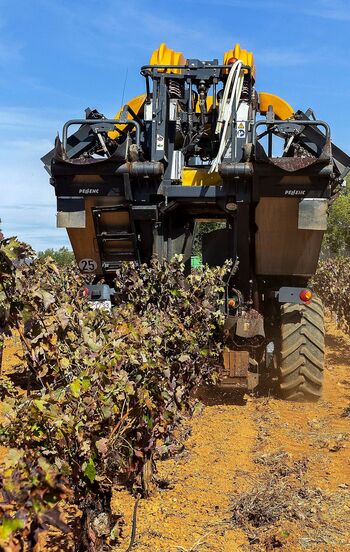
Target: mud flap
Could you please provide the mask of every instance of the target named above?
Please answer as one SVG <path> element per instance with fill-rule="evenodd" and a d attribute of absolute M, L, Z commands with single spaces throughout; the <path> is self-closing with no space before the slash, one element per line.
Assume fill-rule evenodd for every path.
<path fill-rule="evenodd" d="M 237 388 L 244 387 L 252 390 L 256 388 L 259 382 L 258 362 L 251 358 L 248 351 L 241 351 L 226 349 L 223 356 L 224 363 L 219 376 L 218 386 L 226 388 Z"/>

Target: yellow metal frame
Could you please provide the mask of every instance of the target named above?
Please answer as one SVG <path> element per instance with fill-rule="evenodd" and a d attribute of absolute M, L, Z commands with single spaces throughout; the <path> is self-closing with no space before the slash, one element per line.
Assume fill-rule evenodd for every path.
<path fill-rule="evenodd" d="M 252 71 L 252 75 L 255 80 L 256 74 L 256 67 L 254 61 L 254 55 L 253 53 L 241 48 L 238 42 L 234 47 L 234 48 L 225 52 L 224 55 L 223 61 L 226 66 L 233 63 L 237 60 L 241 60 L 244 65 L 251 67 Z M 228 73 L 228 70 L 225 70 L 225 73 Z"/>
<path fill-rule="evenodd" d="M 154 50 L 151 56 L 150 61 L 150 65 L 186 65 L 186 60 L 182 52 L 177 52 L 172 49 L 167 47 L 165 43 L 161 43 L 158 49 Z M 158 72 L 178 74 L 181 74 L 182 70 L 173 68 L 174 69 L 158 69 Z"/>
<path fill-rule="evenodd" d="M 270 93 L 260 92 L 259 95 L 259 108 L 260 114 L 266 114 L 270 105 L 272 107 L 275 114 L 280 120 L 284 120 L 288 119 L 292 117 L 295 111 L 290 105 L 290 104 L 278 96 Z"/>
<path fill-rule="evenodd" d="M 195 168 L 184 167 L 182 171 L 182 186 L 201 186 L 218 185 L 222 184 L 222 179 L 218 173 L 208 173 L 208 168 L 201 168 L 193 169 Z"/>

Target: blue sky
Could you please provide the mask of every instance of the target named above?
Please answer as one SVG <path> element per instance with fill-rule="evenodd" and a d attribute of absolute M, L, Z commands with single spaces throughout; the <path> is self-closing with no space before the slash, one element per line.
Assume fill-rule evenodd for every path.
<path fill-rule="evenodd" d="M 67 119 L 83 116 L 85 107 L 96 107 L 106 115 L 113 116 L 121 105 L 123 89 L 126 77 L 125 100 L 143 91 L 143 79 L 139 75 L 139 67 L 149 61 L 150 54 L 162 42 L 189 57 L 205 59 L 219 58 L 238 41 L 243 48 L 254 51 L 257 68 L 257 89 L 278 94 L 290 102 L 295 109 L 312 107 L 319 118 L 330 122 L 334 142 L 350 153 L 350 31 L 350 0 L 218 0 L 190 1 L 48 0 L 0 0 L 0 215 L 6 236 L 17 235 L 38 249 L 69 244 L 64 230 L 55 228 L 55 197 L 39 158 L 52 147 L 55 135 Z"/>

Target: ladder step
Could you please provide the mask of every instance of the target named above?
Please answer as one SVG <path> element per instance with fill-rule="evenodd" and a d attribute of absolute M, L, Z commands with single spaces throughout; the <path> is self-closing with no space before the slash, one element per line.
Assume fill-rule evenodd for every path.
<path fill-rule="evenodd" d="M 105 255 L 108 257 L 112 257 L 111 258 L 110 260 L 106 260 L 106 262 L 112 262 L 115 260 L 121 259 L 125 259 L 125 257 L 135 257 L 134 251 L 132 250 L 128 250 L 124 251 L 121 251 L 109 252 Z"/>
<path fill-rule="evenodd" d="M 102 233 L 96 235 L 96 237 L 101 239 L 104 241 L 112 241 L 110 240 L 119 241 L 123 241 L 128 240 L 128 241 L 136 239 L 136 237 L 134 233 L 119 232 L 117 233 L 101 232 Z"/>
<path fill-rule="evenodd" d="M 124 261 L 132 261 L 139 262 L 139 255 L 137 243 L 137 235 L 135 230 L 133 217 L 131 209 L 131 204 L 120 204 L 108 206 L 98 206 L 93 208 L 92 211 L 97 241 L 103 269 L 106 272 L 110 272 L 121 266 Z M 113 224 L 117 222 L 118 216 L 122 216 L 123 224 L 122 228 L 126 229 L 122 231 L 113 231 Z M 112 213 L 108 217 L 106 213 Z M 112 216 L 115 212 L 115 217 Z"/>
<path fill-rule="evenodd" d="M 106 206 L 94 207 L 92 210 L 93 214 L 97 214 L 107 212 L 124 212 L 129 214 L 130 209 L 129 205 L 122 204 L 120 205 L 110 206 Z"/>
<path fill-rule="evenodd" d="M 106 271 L 112 271 L 119 267 L 123 265 L 124 262 L 128 261 L 133 262 L 131 261 L 136 261 L 135 257 L 128 259 L 124 259 L 113 261 L 103 261 L 102 264 L 102 268 Z"/>

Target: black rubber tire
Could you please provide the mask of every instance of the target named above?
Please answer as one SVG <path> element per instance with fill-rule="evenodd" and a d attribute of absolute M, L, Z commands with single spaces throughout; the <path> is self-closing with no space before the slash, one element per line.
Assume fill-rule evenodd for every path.
<path fill-rule="evenodd" d="M 279 379 L 279 390 L 282 397 L 289 400 L 300 401 L 317 401 L 322 395 L 325 341 L 324 314 L 322 303 L 318 297 L 314 297 L 310 304 L 296 304 L 286 303 L 281 306 L 280 342 L 277 358 L 277 363 Z"/>

